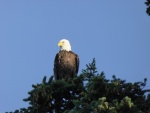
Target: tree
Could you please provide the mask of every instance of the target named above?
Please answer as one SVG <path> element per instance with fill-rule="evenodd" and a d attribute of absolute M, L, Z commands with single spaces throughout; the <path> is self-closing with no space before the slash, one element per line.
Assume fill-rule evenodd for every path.
<path fill-rule="evenodd" d="M 144 3 L 148 6 L 147 7 L 146 13 L 150 16 L 150 0 L 146 0 L 148 1 Z"/>
<path fill-rule="evenodd" d="M 143 81 L 133 83 L 127 82 L 118 78 L 114 75 L 112 76 L 112 80 L 109 80 L 105 78 L 105 76 L 104 72 L 99 73 L 97 72 L 96 63 L 95 59 L 93 59 L 92 63 L 87 64 L 85 70 L 82 70 L 82 73 L 78 76 L 72 79 L 66 80 L 68 81 L 62 80 L 53 80 L 53 79 L 52 75 L 47 82 L 45 77 L 44 76 L 42 83 L 34 85 L 32 85 L 33 89 L 34 90 L 28 91 L 29 97 L 25 99 L 22 101 L 29 102 L 30 106 L 26 108 L 22 108 L 13 112 L 8 112 L 11 113 L 150 113 L 150 89 L 145 89 L 146 83 L 147 81 L 146 77 Z M 148 93 L 147 95 L 145 94 Z"/>

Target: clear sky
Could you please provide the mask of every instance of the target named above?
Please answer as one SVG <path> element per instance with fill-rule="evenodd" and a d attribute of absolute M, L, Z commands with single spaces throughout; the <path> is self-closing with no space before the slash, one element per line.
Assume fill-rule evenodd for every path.
<path fill-rule="evenodd" d="M 126 82 L 131 82 L 142 81 L 145 77 L 148 78 L 148 83 L 146 88 L 150 88 L 150 17 L 145 13 L 146 7 L 143 0 L 120 1 L 120 0 L 111 1 L 105 0 L 106 1 L 98 0 L 23 0 L 0 0 L 0 82 L 0 113 L 7 111 L 13 111 L 20 108 L 29 106 L 27 102 L 22 102 L 24 98 L 28 97 L 28 93 L 32 88 L 30 85 L 40 83 L 45 75 L 49 78 L 53 73 L 53 65 L 55 56 L 59 49 L 57 45 L 58 41 L 64 38 L 69 39 L 72 46 L 72 50 L 80 56 L 80 68 L 79 75 L 82 69 L 85 69 L 85 65 L 91 62 L 93 58 L 96 58 L 97 67 L 99 72 L 104 71 L 107 79 L 111 79 L 112 75 L 115 75 L 120 78 L 128 81 Z"/>

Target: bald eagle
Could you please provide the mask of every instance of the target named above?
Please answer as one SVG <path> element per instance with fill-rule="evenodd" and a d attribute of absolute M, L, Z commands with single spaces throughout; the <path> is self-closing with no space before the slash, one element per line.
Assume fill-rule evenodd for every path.
<path fill-rule="evenodd" d="M 58 46 L 60 47 L 60 51 L 56 54 L 54 62 L 54 75 L 56 80 L 64 79 L 67 80 L 68 78 L 72 78 L 77 75 L 79 67 L 79 59 L 78 55 L 71 51 L 71 47 L 70 43 L 67 39 L 63 39 L 59 41 Z"/>

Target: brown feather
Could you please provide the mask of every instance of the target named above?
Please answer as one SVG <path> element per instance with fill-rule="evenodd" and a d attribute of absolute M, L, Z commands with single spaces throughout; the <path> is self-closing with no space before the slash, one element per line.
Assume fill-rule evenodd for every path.
<path fill-rule="evenodd" d="M 63 51 L 59 51 L 59 53 L 57 53 L 55 58 L 54 65 L 54 72 L 55 78 L 56 80 L 65 79 L 65 80 L 69 78 L 72 78 L 77 75 L 79 67 L 79 60 L 78 55 L 72 52 L 73 51 L 69 51 L 61 50 Z"/>

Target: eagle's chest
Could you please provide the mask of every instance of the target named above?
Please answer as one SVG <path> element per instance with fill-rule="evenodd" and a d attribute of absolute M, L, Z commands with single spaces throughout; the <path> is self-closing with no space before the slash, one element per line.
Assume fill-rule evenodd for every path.
<path fill-rule="evenodd" d="M 64 68 L 69 68 L 73 66 L 74 64 L 74 63 L 71 56 L 67 55 L 65 56 L 59 56 L 59 63 L 58 61 L 59 65 L 60 66 Z"/>

